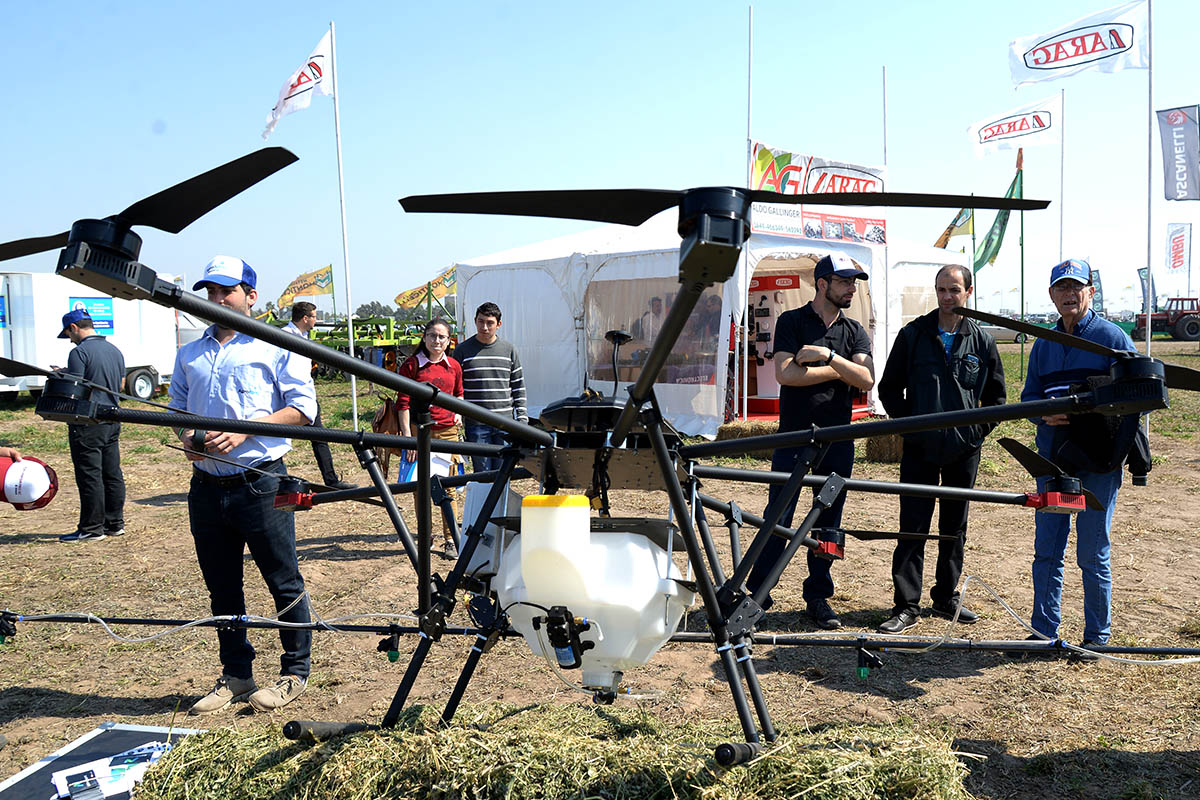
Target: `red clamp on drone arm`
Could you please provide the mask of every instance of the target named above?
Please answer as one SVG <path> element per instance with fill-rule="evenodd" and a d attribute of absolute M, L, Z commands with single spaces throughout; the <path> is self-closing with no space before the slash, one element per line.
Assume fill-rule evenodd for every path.
<path fill-rule="evenodd" d="M 309 492 L 291 491 L 293 492 L 277 493 L 274 498 L 274 508 L 287 511 L 302 511 L 311 509 L 313 504 L 313 492 Z"/>
<path fill-rule="evenodd" d="M 844 539 L 840 541 L 830 541 L 818 540 L 818 546 L 813 551 L 814 556 L 831 560 L 837 560 L 844 559 Z"/>
<path fill-rule="evenodd" d="M 1040 512 L 1051 513 L 1078 513 L 1087 510 L 1085 495 L 1053 491 L 1048 491 L 1039 493 L 1026 493 L 1025 506 L 1033 508 Z"/>

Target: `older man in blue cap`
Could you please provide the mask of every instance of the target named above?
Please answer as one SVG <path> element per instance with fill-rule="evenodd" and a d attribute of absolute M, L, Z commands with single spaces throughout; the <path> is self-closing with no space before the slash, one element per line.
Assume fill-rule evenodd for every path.
<path fill-rule="evenodd" d="M 298 566 L 293 515 L 272 506 L 280 477 L 287 474 L 282 458 L 290 449 L 290 439 L 214 431 L 198 436 L 193 429 L 177 430 L 194 468 L 188 498 L 190 523 L 199 565 L 209 592 L 213 615 L 244 615 L 243 560 L 247 547 L 266 583 L 283 622 L 309 622 L 304 582 Z M 317 416 L 316 398 L 308 359 L 229 328 L 213 324 L 202 336 L 179 349 L 170 387 L 170 406 L 202 416 L 307 426 Z M 247 697 L 254 710 L 267 711 L 284 706 L 303 693 L 310 668 L 311 631 L 291 628 L 279 630 L 283 650 L 279 678 L 272 686 L 257 688 L 251 671 L 255 652 L 243 629 L 218 630 L 219 656 L 224 671 L 211 692 L 192 706 L 191 714 L 213 714 Z M 206 291 L 208 300 L 247 317 L 257 297 L 255 271 L 239 257 L 216 256 L 192 289 Z M 223 462 L 207 458 L 208 453 L 222 457 Z"/>
<path fill-rule="evenodd" d="M 1109 452 L 1111 442 L 1105 440 L 1105 428 L 1084 430 L 1078 415 L 1057 414 L 1037 419 L 1036 441 L 1038 452 L 1076 475 L 1104 506 L 1103 510 L 1088 510 L 1075 515 L 1077 563 L 1081 570 L 1084 592 L 1084 616 L 1083 647 L 1106 644 L 1110 636 L 1111 606 L 1110 532 L 1117 494 L 1122 482 L 1121 467 L 1130 451 L 1128 440 L 1123 453 Z M 1122 329 L 1098 315 L 1090 306 L 1095 292 L 1088 262 L 1072 258 L 1052 267 L 1049 294 L 1060 316 L 1056 329 L 1119 351 L 1134 351 L 1134 344 Z M 1071 515 L 1038 513 L 1035 518 L 1034 559 L 1032 569 L 1034 596 L 1031 626 L 1041 636 L 1055 640 L 1060 624 L 1065 552 L 1071 525 Z M 1022 402 L 1066 395 L 1092 377 L 1107 376 L 1115 359 L 1039 338 L 1031 351 Z M 1144 476 L 1149 467 L 1148 451 L 1129 460 L 1131 471 Z M 1102 452 L 1089 459 L 1081 458 L 1084 450 L 1095 451 L 1097 444 Z M 1047 479 L 1040 478 L 1037 486 L 1041 492 Z"/>
<path fill-rule="evenodd" d="M 75 531 L 59 537 L 59 541 L 68 543 L 99 540 L 124 534 L 124 505 L 126 492 L 120 462 L 119 443 L 121 426 L 119 422 L 100 422 L 93 424 L 68 425 L 68 439 L 80 501 L 79 521 Z M 62 316 L 62 330 L 58 337 L 68 339 L 75 345 L 68 357 L 66 373 L 80 377 L 99 388 L 91 388 L 91 398 L 100 405 L 117 406 L 119 401 L 116 394 L 124 388 L 125 366 L 121 350 L 96 333 L 93 322 L 85 309 L 77 308 Z"/>

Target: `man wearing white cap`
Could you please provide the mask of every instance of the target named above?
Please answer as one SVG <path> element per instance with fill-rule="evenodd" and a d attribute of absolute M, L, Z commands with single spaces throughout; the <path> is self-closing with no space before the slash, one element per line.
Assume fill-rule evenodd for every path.
<path fill-rule="evenodd" d="M 287 474 L 282 458 L 290 449 L 289 439 L 208 430 L 200 442 L 191 428 L 177 431 L 194 466 L 189 496 L 189 515 L 198 561 L 208 589 L 213 615 L 241 615 L 246 613 L 243 585 L 243 555 L 247 546 L 269 589 L 283 622 L 309 622 L 304 582 L 298 567 L 293 514 L 272 507 L 280 476 Z M 316 416 L 316 399 L 308 359 L 214 323 L 202 336 L 179 349 L 170 387 L 170 406 L 199 415 L 307 426 Z M 255 652 L 243 630 L 218 630 L 219 654 L 224 671 L 213 690 L 190 708 L 193 714 L 213 714 L 246 697 L 255 710 L 266 711 L 284 706 L 303 692 L 310 669 L 311 631 L 284 628 L 279 632 L 283 650 L 279 680 L 271 686 L 257 689 L 251 667 Z M 257 297 L 255 271 L 240 258 L 216 256 L 192 290 L 205 289 L 209 300 L 247 317 Z M 236 462 L 237 466 L 206 459 L 206 452 Z"/>
<path fill-rule="evenodd" d="M 814 268 L 816 295 L 808 305 L 782 313 L 775 326 L 772 350 L 776 377 L 780 385 L 780 433 L 813 427 L 849 424 L 852 414 L 851 387 L 867 392 L 874 384 L 870 339 L 861 324 L 841 313 L 851 305 L 859 281 L 869 277 L 849 257 L 837 252 L 819 259 Z M 835 591 L 829 561 L 807 553 L 809 575 L 802 586 L 807 614 L 817 626 L 830 631 L 843 625 L 827 601 Z M 820 461 L 812 465 L 811 473 L 850 476 L 853 464 L 853 441 L 832 443 Z M 784 540 L 772 535 L 746 582 L 749 590 L 754 593 L 784 551 Z M 772 470 L 791 473 L 798 463 L 801 448 L 780 448 L 773 453 Z M 815 521 L 816 527 L 839 527 L 845 493 Z M 795 510 L 795 500 L 786 507 L 779 523 L 790 528 Z M 768 495 L 773 502 L 781 487 L 772 484 Z"/>

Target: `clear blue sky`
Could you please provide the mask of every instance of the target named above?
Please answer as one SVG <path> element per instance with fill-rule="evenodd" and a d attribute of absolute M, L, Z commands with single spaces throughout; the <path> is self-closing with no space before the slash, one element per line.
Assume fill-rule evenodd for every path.
<path fill-rule="evenodd" d="M 8 67 L 3 127 L 5 204 L 0 241 L 62 231 L 76 218 L 112 214 L 141 197 L 262 146 L 261 130 L 282 83 L 315 46 L 333 18 L 336 29 L 353 300 L 386 302 L 454 262 L 590 227 L 590 223 L 448 215 L 404 215 L 396 199 L 414 193 L 550 188 L 683 187 L 745 181 L 748 5 L 731 2 L 610 2 L 606 3 L 224 2 L 205 3 L 105 2 L 6 3 Z M 965 128 L 982 118 L 1066 89 L 1065 255 L 1087 257 L 1102 271 L 1109 299 L 1138 303 L 1133 269 L 1145 263 L 1147 72 L 1094 73 L 1013 89 L 1006 60 L 1009 40 L 1046 31 L 1110 4 L 1100 2 L 1015 0 L 1005 4 L 775 2 L 754 3 L 754 137 L 772 146 L 872 165 L 883 162 L 882 67 L 887 67 L 889 189 L 1001 195 L 1012 177 L 1014 154 L 1006 151 L 976 160 Z M 214 253 L 238 254 L 259 269 L 262 304 L 298 274 L 333 262 L 339 293 L 344 292 L 331 98 L 315 98 L 310 108 L 283 118 L 267 144 L 289 147 L 301 160 L 174 236 L 143 228 L 142 262 L 194 278 Z M 1154 2 L 1155 108 L 1200 102 L 1193 76 L 1197 6 L 1184 0 Z M 1051 210 L 1025 215 L 1029 310 L 1047 307 L 1044 275 L 1058 257 L 1059 153 L 1054 147 L 1026 151 L 1025 195 L 1054 200 Z M 1003 286 L 1005 304 L 1014 308 L 1020 264 L 1015 215 L 999 261 L 980 275 L 985 308 Z M 932 243 L 954 212 L 933 210 L 892 213 L 891 236 Z M 1195 221 L 1197 205 L 1155 201 L 1152 263 L 1160 266 L 1167 221 Z M 4 270 L 51 271 L 55 253 L 5 263 Z M 1161 198 L 1158 133 L 1154 132 L 1154 193 Z M 1160 277 L 1160 294 L 1183 290 Z"/>

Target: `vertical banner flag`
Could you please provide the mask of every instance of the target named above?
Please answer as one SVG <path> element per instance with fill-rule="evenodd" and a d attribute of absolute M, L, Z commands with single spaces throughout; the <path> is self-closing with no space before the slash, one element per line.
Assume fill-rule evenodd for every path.
<path fill-rule="evenodd" d="M 1157 111 L 1163 154 L 1164 182 L 1164 192 L 1166 200 L 1200 200 L 1200 131 L 1198 127 L 1200 107 L 1196 105 Z"/>
<path fill-rule="evenodd" d="M 1099 270 L 1094 268 L 1090 270 L 1090 280 L 1095 289 L 1092 301 L 1092 308 L 1100 315 L 1104 316 L 1104 301 L 1102 285 Z"/>
<path fill-rule="evenodd" d="M 1167 243 L 1166 247 L 1167 259 L 1167 269 L 1169 274 L 1190 273 L 1191 223 L 1169 223 L 1167 229 Z"/>
<path fill-rule="evenodd" d="M 308 107 L 313 95 L 332 96 L 333 91 L 331 45 L 331 33 L 326 32 L 305 63 L 292 73 L 281 89 L 276 104 L 267 117 L 267 124 L 262 136 L 265 140 L 274 129 L 279 119 L 288 114 Z"/>
<path fill-rule="evenodd" d="M 865 166 L 794 153 L 754 142 L 752 153 L 752 188 L 787 194 L 814 193 L 883 192 L 887 168 Z M 790 204 L 752 203 L 751 231 L 790 237 L 846 241 L 875 245 L 886 245 L 886 223 L 882 209 L 867 208 L 849 212 L 846 207 Z"/>
<path fill-rule="evenodd" d="M 1154 291 L 1154 285 L 1152 273 L 1148 267 L 1137 269 L 1142 289 L 1142 310 L 1144 310 L 1147 304 L 1147 297 L 1149 294 L 1149 303 L 1152 312 L 1157 311 L 1157 300 Z"/>
<path fill-rule="evenodd" d="M 978 157 L 990 152 L 1039 145 L 1060 145 L 1062 140 L 1062 94 L 1022 106 L 984 119 L 969 127 L 968 131 Z"/>
<path fill-rule="evenodd" d="M 1005 232 L 1010 213 L 1007 209 L 998 211 L 993 224 L 979 246 L 973 270 L 977 272 L 983 267 L 993 263 L 998 256 Z M 1004 196 L 1008 198 L 1023 198 L 1023 150 L 1019 148 L 1016 163 L 1016 174 Z"/>
<path fill-rule="evenodd" d="M 963 208 L 956 216 L 937 240 L 933 246 L 945 249 L 951 236 L 958 235 L 969 235 L 974 233 L 974 222 L 973 209 Z"/>
<path fill-rule="evenodd" d="M 1070 76 L 1089 68 L 1109 73 L 1125 69 L 1149 69 L 1148 17 L 1146 0 L 1137 0 L 1081 18 L 1048 33 L 1024 37 L 1010 43 L 1009 61 L 1014 86 Z"/>
<path fill-rule="evenodd" d="M 334 289 L 332 266 L 328 265 L 318 270 L 303 274 L 294 279 L 283 292 L 276 303 L 277 307 L 287 307 L 293 304 L 295 297 L 332 294 Z"/>
<path fill-rule="evenodd" d="M 441 299 L 447 295 L 456 293 L 456 268 L 452 266 L 429 282 L 401 293 L 396 296 L 394 301 L 398 308 L 416 308 L 425 302 L 427 293 L 432 292 L 434 298 Z"/>

